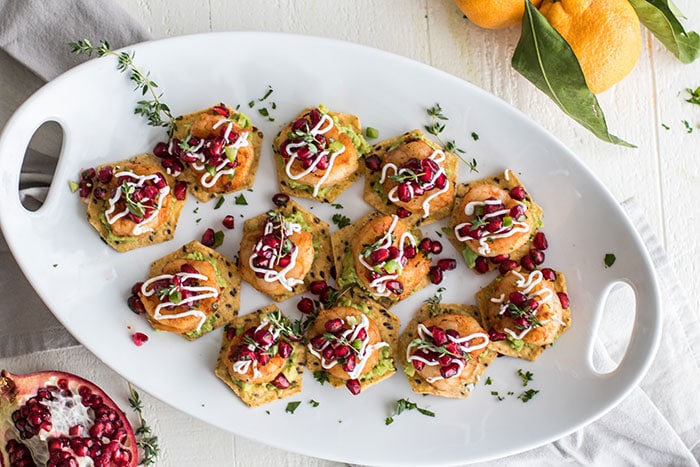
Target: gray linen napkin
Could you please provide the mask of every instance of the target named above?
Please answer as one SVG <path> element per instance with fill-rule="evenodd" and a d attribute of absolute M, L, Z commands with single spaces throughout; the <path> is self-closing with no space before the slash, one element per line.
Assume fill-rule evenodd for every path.
<path fill-rule="evenodd" d="M 0 0 L 0 64 L 0 126 L 3 126 L 16 107 L 42 84 L 77 64 L 86 58 L 73 56 L 67 43 L 84 38 L 89 38 L 95 41 L 105 39 L 115 48 L 149 39 L 148 33 L 116 4 L 111 1 L 89 0 L 67 0 L 55 1 L 33 0 Z M 11 255 L 4 239 L 0 234 L 0 309 L 0 357 L 19 355 L 37 351 L 76 345 L 76 341 L 54 317 L 41 301 L 25 278 Z M 35 206 L 43 200 L 56 162 L 56 158 L 29 147 L 20 183 L 24 206 Z M 52 137 L 48 131 L 45 136 Z"/>

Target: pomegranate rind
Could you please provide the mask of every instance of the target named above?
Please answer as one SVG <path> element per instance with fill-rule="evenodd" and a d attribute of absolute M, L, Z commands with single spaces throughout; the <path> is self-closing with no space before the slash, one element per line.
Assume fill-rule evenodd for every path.
<path fill-rule="evenodd" d="M 522 342 L 522 347 L 519 349 L 508 340 L 496 341 L 490 344 L 499 354 L 531 361 L 536 360 L 546 348 L 551 347 L 562 334 L 564 332 L 570 328 L 572 319 L 570 308 L 562 308 L 562 321 L 564 325 L 560 326 L 558 334 L 552 344 L 546 345 L 536 345 L 526 342 Z M 476 298 L 479 310 L 479 321 L 485 329 L 490 328 L 489 310 L 493 305 L 490 300 L 494 297 L 494 290 L 504 276 L 499 276 L 486 286 L 476 293 Z M 554 283 L 554 292 L 560 292 L 567 293 L 567 288 L 565 276 L 562 272 L 557 271 Z"/>
<path fill-rule="evenodd" d="M 239 262 L 238 267 L 239 273 L 243 279 L 259 291 L 267 295 L 276 302 L 280 302 L 307 291 L 310 283 L 319 280 L 328 282 L 332 265 L 332 250 L 329 224 L 319 218 L 303 208 L 294 201 L 290 199 L 284 206 L 273 209 L 286 218 L 299 218 L 303 221 L 302 228 L 313 235 L 314 259 L 310 269 L 303 278 L 304 282 L 293 287 L 291 291 L 287 291 L 280 286 L 281 293 L 269 293 L 260 282 L 265 280 L 257 277 L 246 260 L 250 255 L 239 250 Z M 247 233 L 261 229 L 267 217 L 267 212 L 245 221 L 243 229 L 245 239 L 241 241 L 241 250 L 244 246 Z M 253 244 L 257 243 L 257 238 L 252 239 Z"/>
<path fill-rule="evenodd" d="M 182 259 L 202 260 L 210 263 L 215 267 L 220 292 L 217 300 L 212 308 L 203 311 L 208 314 L 205 325 L 200 332 L 194 332 L 194 328 L 183 328 L 178 326 L 189 322 L 184 320 L 179 323 L 177 319 L 173 320 L 158 320 L 148 313 L 144 314 L 154 329 L 176 333 L 188 340 L 192 341 L 220 327 L 234 319 L 238 315 L 240 308 L 240 301 L 241 279 L 234 261 L 214 250 L 205 246 L 198 241 L 194 240 L 152 263 L 149 274 L 149 278 L 162 274 L 165 266 L 175 260 Z"/>
<path fill-rule="evenodd" d="M 108 201 L 96 198 L 94 187 L 87 200 L 86 219 L 97 231 L 104 242 L 117 251 L 124 252 L 170 240 L 174 237 L 179 217 L 186 200 L 177 200 L 174 195 L 175 180 L 163 169 L 155 156 L 148 154 L 142 154 L 127 160 L 101 165 L 96 168 L 97 173 L 104 166 L 120 167 L 137 167 L 146 168 L 149 174 L 157 172 L 164 176 L 170 188 L 170 192 L 167 196 L 171 202 L 169 215 L 166 221 L 156 227 L 151 231 L 138 236 L 130 237 L 121 237 L 113 235 L 111 230 L 103 220 L 104 213 L 108 207 Z M 95 188 L 100 187 L 104 188 L 107 186 L 94 179 Z"/>
<path fill-rule="evenodd" d="M 429 394 L 449 398 L 467 398 L 488 367 L 499 354 L 492 345 L 492 341 L 477 358 L 469 361 L 468 365 L 475 364 L 474 371 L 467 377 L 455 377 L 446 381 L 453 384 L 437 387 L 424 379 L 417 371 L 413 371 L 412 363 L 406 359 L 407 348 L 411 341 L 418 337 L 417 326 L 428 319 L 447 314 L 461 315 L 470 318 L 475 326 L 481 327 L 478 308 L 472 305 L 454 304 L 441 304 L 434 306 L 424 304 L 409 323 L 399 338 L 398 347 L 398 354 L 402 364 L 403 371 L 413 391 L 420 394 Z"/>
<path fill-rule="evenodd" d="M 410 260 L 406 268 L 402 271 L 407 274 L 419 273 L 420 277 L 413 288 L 405 287 L 403 292 L 398 297 L 393 294 L 388 297 L 376 296 L 368 290 L 357 272 L 353 255 L 353 246 L 356 240 L 361 237 L 361 233 L 369 223 L 386 215 L 375 211 L 366 215 L 354 223 L 335 232 L 331 237 L 334 264 L 337 272 L 337 283 L 340 289 L 357 288 L 370 297 L 374 301 L 386 308 L 390 308 L 414 293 L 424 288 L 430 284 L 429 274 L 430 260 L 420 253 Z M 407 224 L 410 232 L 418 244 L 423 237 L 422 232 L 412 224 L 404 219 L 398 220 Z M 397 279 L 401 281 L 401 276 Z"/>
<path fill-rule="evenodd" d="M 421 130 L 414 129 L 399 136 L 376 143 L 365 157 L 378 156 L 381 161 L 381 167 L 385 166 L 384 161 L 394 148 L 411 142 L 420 141 L 436 150 L 442 150 L 445 154 L 445 160 L 442 164 L 445 168 L 448 181 L 453 188 L 445 194 L 450 194 L 450 200 L 448 204 L 438 209 L 430 209 L 428 217 L 424 217 L 422 209 L 402 219 L 416 225 L 426 225 L 450 216 L 454 205 L 455 187 L 458 173 L 459 161 L 455 155 L 445 150 L 425 136 Z M 390 201 L 385 194 L 385 190 L 380 182 L 382 170 L 373 171 L 364 166 L 365 181 L 363 199 L 374 208 L 383 213 L 389 215 L 397 214 L 401 206 Z M 416 199 L 423 199 L 434 192 L 431 191 Z"/>
<path fill-rule="evenodd" d="M 211 189 L 203 187 L 199 181 L 200 176 L 194 171 L 189 163 L 185 162 L 185 169 L 178 178 L 188 183 L 190 193 L 201 202 L 207 202 L 222 195 L 240 191 L 250 188 L 254 185 L 260 158 L 264 135 L 260 129 L 253 125 L 249 128 L 242 129 L 242 131 L 250 131 L 249 139 L 252 144 L 252 157 L 244 167 L 248 172 L 245 178 L 235 183 L 227 184 L 224 190 L 216 189 L 216 185 Z M 247 115 L 237 111 L 233 108 L 222 104 L 214 106 L 177 117 L 177 127 L 173 133 L 173 137 L 183 140 L 188 136 L 190 127 L 201 114 L 219 115 L 215 107 L 225 107 L 229 112 L 230 118 L 235 119 L 237 115 L 249 120 Z M 242 170 L 243 166 L 237 167 L 237 171 Z"/>
<path fill-rule="evenodd" d="M 137 467 L 139 460 L 138 448 L 133 428 L 126 415 L 113 400 L 100 388 L 93 383 L 81 377 L 70 373 L 58 371 L 44 371 L 18 375 L 13 374 L 3 369 L 0 373 L 0 466 L 7 467 L 11 465 L 6 448 L 7 442 L 11 439 L 23 442 L 18 436 L 11 417 L 13 412 L 22 405 L 30 398 L 36 395 L 38 388 L 43 387 L 51 382 L 55 383 L 60 379 L 65 379 L 70 382 L 69 387 L 76 388 L 83 386 L 89 387 L 93 394 L 102 398 L 102 402 L 119 413 L 123 422 L 123 427 L 126 432 L 126 442 L 119 446 L 131 452 L 131 460 L 128 467 Z"/>
<path fill-rule="evenodd" d="M 463 250 L 468 249 L 472 255 L 479 256 L 466 243 L 458 240 L 453 230 L 460 222 L 460 218 L 464 215 L 461 211 L 464 197 L 471 188 L 481 185 L 494 185 L 508 192 L 513 188 L 519 186 L 524 186 L 512 170 L 508 170 L 508 176 L 506 180 L 505 172 L 489 177 L 457 185 L 454 207 L 447 228 L 442 231 L 450 242 L 464 258 Z M 542 225 L 542 209 L 531 197 L 530 193 L 526 188 L 526 196 L 522 201 L 528 205 L 527 223 L 530 227 L 530 235 L 527 241 L 517 248 L 509 252 L 509 259 L 518 262 L 530 252 L 535 234 Z M 499 265 L 488 260 L 488 271 L 498 269 Z"/>
<path fill-rule="evenodd" d="M 290 180 L 285 171 L 285 161 L 280 152 L 280 147 L 287 135 L 291 130 L 291 124 L 306 115 L 311 109 L 307 108 L 301 112 L 284 127 L 278 134 L 273 142 L 273 150 L 275 157 L 275 164 L 280 192 L 296 197 L 302 197 L 324 202 L 331 203 L 356 181 L 361 175 L 360 165 L 362 164 L 362 151 L 356 145 L 355 147 L 358 157 L 358 169 L 340 183 L 334 185 L 323 190 L 323 195 L 313 196 L 313 187 Z M 350 128 L 357 135 L 362 136 L 362 130 L 360 118 L 356 115 L 329 111 L 327 113 L 342 126 Z M 290 182 L 294 184 L 293 188 Z"/>
<path fill-rule="evenodd" d="M 399 318 L 384 307 L 356 289 L 351 289 L 335 304 L 340 307 L 352 307 L 362 312 L 377 326 L 382 341 L 388 343 L 389 354 L 388 361 L 378 361 L 377 365 L 386 365 L 386 371 L 380 375 L 370 371 L 358 378 L 362 391 L 394 375 L 396 371 L 398 359 L 396 354 L 398 343 L 400 324 Z M 307 357 L 307 367 L 313 372 L 324 372 L 331 386 L 345 388 L 348 379 L 338 378 L 323 369 L 320 359 L 308 352 Z M 308 329 L 313 329 L 316 320 L 324 320 L 324 309 Z"/>
<path fill-rule="evenodd" d="M 297 394 L 302 390 L 302 383 L 307 355 L 306 348 L 302 342 L 291 342 L 293 349 L 282 370 L 290 384 L 288 388 L 282 389 L 275 387 L 272 383 L 250 384 L 241 382 L 229 369 L 229 355 L 233 338 L 228 338 L 229 334 L 240 335 L 249 327 L 259 325 L 264 316 L 279 310 L 277 306 L 273 304 L 242 316 L 238 317 L 226 326 L 223 333 L 221 348 L 214 373 L 220 379 L 239 397 L 241 401 L 250 407 L 256 407 Z"/>

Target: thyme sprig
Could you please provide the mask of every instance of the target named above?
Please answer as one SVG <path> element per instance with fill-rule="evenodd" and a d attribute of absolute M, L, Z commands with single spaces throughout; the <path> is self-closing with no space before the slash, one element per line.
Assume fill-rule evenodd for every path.
<path fill-rule="evenodd" d="M 435 317 L 441 314 L 441 310 L 440 305 L 443 298 L 441 293 L 445 291 L 445 287 L 440 287 L 433 296 L 429 298 L 424 301 L 428 306 L 430 317 Z"/>
<path fill-rule="evenodd" d="M 477 162 L 475 158 L 470 161 L 468 161 L 461 155 L 466 153 L 465 150 L 457 146 L 455 140 L 443 141 L 440 135 L 445 129 L 446 123 L 441 123 L 450 119 L 446 116 L 445 116 L 439 103 L 437 103 L 432 107 L 431 107 L 426 110 L 431 120 L 429 124 L 424 126 L 424 127 L 428 133 L 436 137 L 445 150 L 454 154 L 467 165 L 471 172 L 478 172 L 477 167 Z"/>
<path fill-rule="evenodd" d="M 290 320 L 282 315 L 281 311 L 277 309 L 267 315 L 270 322 L 275 328 L 280 330 L 281 335 L 290 341 L 299 341 L 302 339 L 305 329 L 301 320 L 290 321 Z"/>
<path fill-rule="evenodd" d="M 143 406 L 139 395 L 130 382 L 128 384 L 130 394 L 129 403 L 138 416 L 140 425 L 135 431 L 137 438 L 137 445 L 144 453 L 139 465 L 149 466 L 155 464 L 160 452 L 157 436 L 152 434 L 152 430 L 143 417 Z"/>
<path fill-rule="evenodd" d="M 170 135 L 176 127 L 176 120 L 169 108 L 162 100 L 162 93 L 157 92 L 158 85 L 150 78 L 150 72 L 144 72 L 137 68 L 134 62 L 134 53 L 113 51 L 107 41 L 101 40 L 98 46 L 93 45 L 90 40 L 85 39 L 69 43 L 73 54 L 91 56 L 94 52 L 99 58 L 109 55 L 117 57 L 117 70 L 123 73 L 129 71 L 129 79 L 136 85 L 135 90 L 140 90 L 142 97 L 150 93 L 151 99 L 139 100 L 134 110 L 135 114 L 144 116 L 150 126 L 167 128 Z"/>
<path fill-rule="evenodd" d="M 470 360 L 472 355 L 468 354 L 461 353 L 455 353 L 449 350 L 444 346 L 439 346 L 427 340 L 419 338 L 416 338 L 411 341 L 408 347 L 410 348 L 414 348 L 417 350 L 426 350 L 437 353 L 439 358 L 446 355 L 456 358 Z"/>
<path fill-rule="evenodd" d="M 407 181 L 412 182 L 417 180 L 426 174 L 423 172 L 417 172 L 417 173 L 412 170 L 408 169 L 402 169 L 399 173 L 389 176 L 390 179 L 398 183 L 402 183 Z"/>

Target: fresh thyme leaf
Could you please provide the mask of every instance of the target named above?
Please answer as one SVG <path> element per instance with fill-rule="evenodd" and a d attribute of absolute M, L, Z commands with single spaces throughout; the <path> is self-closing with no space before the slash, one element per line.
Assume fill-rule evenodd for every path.
<path fill-rule="evenodd" d="M 146 422 L 143 416 L 143 406 L 139 395 L 129 381 L 128 385 L 130 394 L 128 401 L 132 408 L 136 413 L 139 419 L 139 426 L 135 431 L 137 438 L 137 445 L 143 452 L 143 457 L 138 465 L 150 466 L 155 464 L 160 452 L 157 436 L 152 434 L 152 429 Z"/>
<path fill-rule="evenodd" d="M 472 158 L 472 162 L 468 162 L 460 155 L 467 153 L 462 149 L 456 146 L 456 142 L 452 140 L 445 142 L 440 138 L 440 134 L 445 130 L 445 124 L 439 122 L 439 120 L 449 120 L 443 113 L 439 103 L 436 103 L 433 107 L 426 109 L 427 113 L 431 119 L 431 124 L 423 126 L 427 132 L 435 136 L 446 151 L 450 152 L 456 156 L 469 167 L 471 172 L 479 172 L 476 168 L 476 160 Z M 472 133 L 473 136 L 476 133 Z"/>
<path fill-rule="evenodd" d="M 218 199 L 216 204 L 214 208 L 215 210 L 220 208 L 224 203 L 225 199 L 223 196 L 220 196 Z"/>
<path fill-rule="evenodd" d="M 248 205 L 248 203 L 244 195 L 245 194 L 241 194 L 235 197 L 235 204 L 238 205 Z"/>
<path fill-rule="evenodd" d="M 523 370 L 518 368 L 517 373 L 522 379 L 522 385 L 525 386 L 533 379 L 533 374 L 529 371 L 523 372 Z"/>
<path fill-rule="evenodd" d="M 301 401 L 294 401 L 288 403 L 285 409 L 285 412 L 293 414 L 297 408 L 298 408 L 301 403 Z"/>
<path fill-rule="evenodd" d="M 607 253 L 604 257 L 604 263 L 606 268 L 610 267 L 614 264 L 616 260 L 616 256 L 615 255 L 611 253 Z"/>
<path fill-rule="evenodd" d="M 440 304 L 442 300 L 442 293 L 446 289 L 442 287 L 439 287 L 434 295 L 424 301 L 428 306 L 431 317 L 435 317 L 441 313 Z"/>
<path fill-rule="evenodd" d="M 332 216 L 332 222 L 338 226 L 339 228 L 343 228 L 351 224 L 351 222 L 350 218 L 339 213 L 337 213 Z"/>
<path fill-rule="evenodd" d="M 327 372 L 323 371 L 316 371 L 312 373 L 314 377 L 321 385 L 329 381 L 329 376 Z"/>
<path fill-rule="evenodd" d="M 539 391 L 540 390 L 530 389 L 526 391 L 525 391 L 518 395 L 518 399 L 519 399 L 524 403 L 526 403 L 534 397 Z"/>

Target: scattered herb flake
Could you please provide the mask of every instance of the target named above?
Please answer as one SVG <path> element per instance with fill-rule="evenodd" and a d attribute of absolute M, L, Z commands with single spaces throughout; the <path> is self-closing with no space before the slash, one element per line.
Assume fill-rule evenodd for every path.
<path fill-rule="evenodd" d="M 487 377 L 487 378 L 484 384 L 487 385 L 491 385 L 492 383 L 493 382 L 491 377 Z"/>
<path fill-rule="evenodd" d="M 312 373 L 314 377 L 321 385 L 329 381 L 329 376 L 327 372 L 323 371 L 316 371 Z"/>
<path fill-rule="evenodd" d="M 343 205 L 338 203 L 333 203 L 330 205 L 334 208 L 340 210 L 338 209 L 343 209 Z"/>
<path fill-rule="evenodd" d="M 690 94 L 690 98 L 685 101 L 693 104 L 700 105 L 700 86 L 694 90 L 690 88 L 686 88 L 686 91 Z"/>
<path fill-rule="evenodd" d="M 249 101 L 248 104 L 249 108 L 253 108 L 255 104 L 255 101 L 253 100 Z"/>
<path fill-rule="evenodd" d="M 471 136 L 474 141 L 478 141 L 479 140 L 479 136 L 476 132 L 472 132 L 471 135 Z"/>
<path fill-rule="evenodd" d="M 540 390 L 530 389 L 526 391 L 525 391 L 518 395 L 518 399 L 519 399 L 524 403 L 526 403 L 534 397 L 539 391 Z"/>
<path fill-rule="evenodd" d="M 198 218 L 194 221 L 198 224 L 201 222 L 202 218 Z"/>
<path fill-rule="evenodd" d="M 496 397 L 498 401 L 500 401 L 504 400 L 504 397 L 499 395 L 498 391 L 491 391 L 491 395 Z"/>
<path fill-rule="evenodd" d="M 223 196 L 220 196 L 218 199 L 216 204 L 214 208 L 215 210 L 220 208 L 224 203 L 225 199 Z"/>
<path fill-rule="evenodd" d="M 193 211 L 194 214 L 197 214 L 199 210 L 199 206 L 197 206 Z"/>
<path fill-rule="evenodd" d="M 238 205 L 248 205 L 248 203 L 244 195 L 245 194 L 241 194 L 235 197 L 235 204 Z"/>
<path fill-rule="evenodd" d="M 684 125 L 686 129 L 687 133 L 691 133 L 693 132 L 693 128 L 687 120 L 682 120 L 682 122 Z"/>
<path fill-rule="evenodd" d="M 309 401 L 309 402 L 314 408 L 319 406 L 320 404 L 320 403 L 312 399 L 310 400 Z"/>
<path fill-rule="evenodd" d="M 339 213 L 337 213 L 332 216 L 332 222 L 338 226 L 339 228 L 343 228 L 351 224 L 351 222 L 350 218 Z"/>
<path fill-rule="evenodd" d="M 223 231 L 219 230 L 214 233 L 214 242 L 211 248 L 215 249 L 222 245 L 225 235 Z"/>
<path fill-rule="evenodd" d="M 444 142 L 439 135 L 445 130 L 445 124 L 439 121 L 443 121 L 450 120 L 443 114 L 439 103 L 436 103 L 433 107 L 426 109 L 427 113 L 430 117 L 431 121 L 429 125 L 424 125 L 425 130 L 430 134 L 435 136 L 446 151 L 452 153 L 465 163 L 469 167 L 472 172 L 478 172 L 476 160 L 474 159 L 470 162 L 466 161 L 461 154 L 465 154 L 465 151 L 457 146 L 455 140 Z"/>
<path fill-rule="evenodd" d="M 269 410 L 267 410 L 265 411 L 267 415 L 270 415 L 271 414 Z"/>
<path fill-rule="evenodd" d="M 665 130 L 669 130 L 670 128 L 669 126 L 663 123 L 661 125 Z"/>
<path fill-rule="evenodd" d="M 426 416 L 435 417 L 435 413 L 431 411 L 424 408 L 419 407 L 416 403 L 411 402 L 407 399 L 399 399 L 396 404 L 395 408 L 393 412 L 390 416 L 385 419 L 385 425 L 393 424 L 394 418 L 392 417 L 400 415 L 403 412 L 407 410 L 416 410 L 420 413 Z"/>
<path fill-rule="evenodd" d="M 138 416 L 139 422 L 139 426 L 134 432 L 137 437 L 137 445 L 143 453 L 143 457 L 138 465 L 150 466 L 155 464 L 160 452 L 158 441 L 158 437 L 152 434 L 152 430 L 143 417 L 143 406 L 139 395 L 131 384 L 132 383 L 128 383 L 130 395 L 128 399 L 129 403 Z"/>
<path fill-rule="evenodd" d="M 533 379 L 533 374 L 529 371 L 523 372 L 523 370 L 518 368 L 517 372 L 518 376 L 520 376 L 522 380 L 522 385 L 525 386 Z"/>
<path fill-rule="evenodd" d="M 615 255 L 611 253 L 607 253 L 604 257 L 604 263 L 606 268 L 610 267 L 614 264 L 616 260 L 616 256 Z"/>
<path fill-rule="evenodd" d="M 298 408 L 301 403 L 301 401 L 294 401 L 288 403 L 285 409 L 285 412 L 289 413 L 294 414 L 295 410 Z"/>

